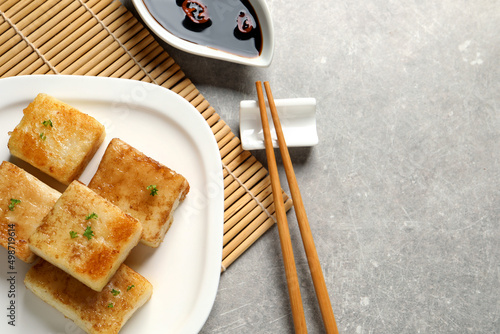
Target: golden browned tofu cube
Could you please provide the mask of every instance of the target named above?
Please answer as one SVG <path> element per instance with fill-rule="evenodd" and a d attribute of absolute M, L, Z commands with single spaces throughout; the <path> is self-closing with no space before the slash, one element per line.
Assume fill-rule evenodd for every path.
<path fill-rule="evenodd" d="M 41 224 L 29 239 L 29 246 L 32 251 L 44 259 L 65 271 L 96 291 L 101 291 L 132 249 L 139 241 L 142 231 L 142 227 L 140 222 L 94 192 L 78 181 L 73 181 L 58 199 L 53 208 L 44 218 Z"/>
<path fill-rule="evenodd" d="M 77 325 L 88 333 L 95 334 L 116 334 L 135 311 L 145 304 L 151 298 L 153 287 L 149 281 L 126 265 L 122 264 L 103 290 L 99 292 L 92 290 L 60 269 L 45 261 L 41 260 L 31 268 L 30 268 L 24 280 L 26 287 L 44 301 L 58 310 L 66 317 L 74 321 Z"/>
<path fill-rule="evenodd" d="M 10 134 L 8 145 L 11 154 L 25 161 L 66 185 L 79 177 L 105 138 L 105 127 L 92 117 L 46 94 L 38 94 L 34 100 L 23 111 L 24 115 L 20 122 Z"/>
<path fill-rule="evenodd" d="M 3 161 L 0 167 L 0 244 L 8 250 L 10 254 L 15 256 L 25 262 L 30 263 L 34 261 L 37 256 L 28 248 L 28 238 L 42 222 L 45 215 L 50 211 L 60 195 L 60 193 L 42 182 L 35 177 L 24 170 L 9 162 Z"/>
<path fill-rule="evenodd" d="M 141 240 L 143 244 L 153 247 L 158 247 L 162 241 L 173 220 L 173 212 L 189 191 L 189 183 L 183 176 L 149 157 L 118 138 L 113 138 L 108 146 L 98 168 L 96 173 L 89 184 L 90 188 L 103 197 L 108 199 L 123 210 L 139 220 L 143 226 L 143 234 Z"/>

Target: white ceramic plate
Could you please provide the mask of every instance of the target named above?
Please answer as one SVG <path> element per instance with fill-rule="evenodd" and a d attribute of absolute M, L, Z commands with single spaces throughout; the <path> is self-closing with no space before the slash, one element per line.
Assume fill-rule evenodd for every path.
<path fill-rule="evenodd" d="M 62 76 L 25 76 L 0 79 L 0 157 L 19 165 L 62 192 L 61 186 L 41 173 L 11 156 L 7 148 L 8 134 L 20 121 L 23 109 L 41 92 L 51 95 L 94 117 L 105 125 L 107 134 L 105 141 L 84 172 L 80 180 L 86 184 L 90 181 L 109 142 L 113 137 L 118 137 L 160 162 L 185 176 L 191 185 L 190 193 L 174 213 L 174 221 L 162 244 L 156 250 L 140 245 L 133 249 L 126 263 L 149 280 L 154 288 L 152 298 L 132 316 L 120 333 L 197 333 L 206 321 L 214 302 L 219 282 L 222 252 L 223 220 L 223 190 L 220 154 L 214 137 L 207 123 L 196 109 L 180 96 L 166 89 L 153 85 L 130 80 L 92 77 Z M 0 306 L 1 310 L 0 333 L 84 333 L 60 313 L 46 304 L 25 288 L 23 279 L 30 266 L 17 259 L 15 265 L 15 297 L 9 297 L 10 285 L 8 281 L 7 251 L 0 246 Z M 15 304 L 15 327 L 8 324 L 9 306 L 12 299 Z"/>
<path fill-rule="evenodd" d="M 312 98 L 294 98 L 292 99 L 275 99 L 275 104 L 279 117 L 286 143 L 288 147 L 300 147 L 313 146 L 318 143 L 318 138 L 316 126 L 316 99 Z M 248 150 L 252 150 L 265 149 L 264 137 L 259 107 L 257 101 L 251 100 L 240 101 L 240 135 L 243 149 Z M 275 130 L 268 104 L 266 104 L 273 146 L 277 148 L 279 147 Z"/>
<path fill-rule="evenodd" d="M 269 66 L 272 61 L 274 49 L 274 31 L 270 12 L 265 0 L 249 0 L 256 13 L 260 24 L 262 35 L 262 42 L 263 42 L 261 54 L 257 57 L 251 58 L 239 56 L 231 53 L 219 50 L 203 45 L 194 43 L 178 37 L 170 32 L 161 25 L 158 22 L 151 14 L 142 0 L 132 0 L 137 11 L 147 26 L 160 38 L 167 43 L 183 51 L 194 54 L 207 57 L 246 65 L 262 67 Z"/>

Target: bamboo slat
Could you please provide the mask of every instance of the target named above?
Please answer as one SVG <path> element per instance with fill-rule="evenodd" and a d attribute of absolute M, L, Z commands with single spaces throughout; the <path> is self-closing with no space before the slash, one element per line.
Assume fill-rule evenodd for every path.
<path fill-rule="evenodd" d="M 38 0 L 34 1 L 0 0 L 0 77 L 36 74 L 62 74 L 112 77 L 151 82 L 174 91 L 188 101 L 198 110 L 212 130 L 220 151 L 224 182 L 224 224 L 222 272 L 228 267 L 270 228 L 274 225 L 274 204 L 268 172 L 260 162 L 249 152 L 242 149 L 240 141 L 177 64 L 148 31 L 119 1 L 107 0 Z M 287 211 L 293 205 L 285 193 L 284 201 Z"/>

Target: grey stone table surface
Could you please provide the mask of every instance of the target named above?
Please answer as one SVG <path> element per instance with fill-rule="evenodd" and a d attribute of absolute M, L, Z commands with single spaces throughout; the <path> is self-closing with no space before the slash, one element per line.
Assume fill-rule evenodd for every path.
<path fill-rule="evenodd" d="M 458 1 L 365 0 L 351 1 L 267 0 L 275 27 L 275 56 L 268 68 L 257 68 L 194 56 L 164 45 L 166 50 L 235 133 L 239 135 L 239 101 L 256 98 L 255 80 L 270 81 L 275 98 L 313 97 L 317 99 L 317 125 L 319 144 L 313 147 L 292 149 L 291 153 L 340 333 L 500 333 L 500 209 L 500 2 L 492 0 Z M 201 333 L 290 333 L 294 331 L 277 229 L 273 227 L 222 274 L 214 306 Z M 309 333 L 324 332 L 295 216 L 292 209 L 288 216 Z M 278 160 L 283 186 L 288 192 L 282 162 Z M 264 151 L 251 151 L 266 166 Z"/>

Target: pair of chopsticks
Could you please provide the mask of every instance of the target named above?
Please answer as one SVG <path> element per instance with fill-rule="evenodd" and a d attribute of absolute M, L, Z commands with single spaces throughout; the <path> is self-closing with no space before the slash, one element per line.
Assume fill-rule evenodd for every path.
<path fill-rule="evenodd" d="M 337 327 L 323 274 L 298 185 L 295 175 L 277 111 L 270 87 L 269 82 L 264 82 L 268 102 L 271 113 L 288 182 L 302 239 L 308 262 L 326 333 L 338 333 Z M 260 112 L 264 136 L 268 169 L 270 175 L 279 235 L 281 246 L 294 325 L 296 333 L 307 333 L 307 329 L 298 279 L 285 209 L 274 150 L 272 142 L 265 101 L 261 81 L 257 81 L 256 85 Z"/>

